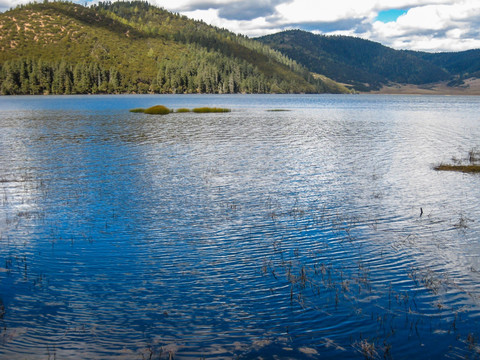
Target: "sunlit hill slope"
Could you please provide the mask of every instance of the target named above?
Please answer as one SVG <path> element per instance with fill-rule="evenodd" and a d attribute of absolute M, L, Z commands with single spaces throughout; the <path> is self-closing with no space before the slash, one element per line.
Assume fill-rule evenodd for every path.
<path fill-rule="evenodd" d="M 264 44 L 167 11 L 144 2 L 126 2 L 104 3 L 89 7 L 66 2 L 45 2 L 40 4 L 29 4 L 0 14 L 0 93 L 6 94 L 145 93 L 320 93 L 325 92 L 340 93 L 349 90 L 329 79 L 315 77 L 305 68 Z"/>

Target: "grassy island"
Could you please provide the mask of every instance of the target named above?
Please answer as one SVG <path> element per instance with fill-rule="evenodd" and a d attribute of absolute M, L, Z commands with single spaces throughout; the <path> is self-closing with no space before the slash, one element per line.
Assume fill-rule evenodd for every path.
<path fill-rule="evenodd" d="M 165 115 L 171 113 L 172 111 L 166 107 L 162 105 L 158 105 L 145 109 L 144 113 L 146 114 L 159 115 Z"/>
<path fill-rule="evenodd" d="M 137 113 L 141 113 L 157 115 L 166 115 L 174 112 L 174 111 L 162 105 L 157 105 L 146 109 L 142 108 L 135 108 L 130 110 L 130 112 Z M 202 107 L 200 108 L 195 108 L 191 110 L 187 108 L 180 108 L 175 111 L 177 113 L 187 113 L 191 112 L 198 113 L 224 113 L 231 112 L 231 110 L 226 108 L 208 107 Z"/>
<path fill-rule="evenodd" d="M 192 111 L 195 113 L 222 113 L 231 112 L 231 110 L 226 108 L 208 107 L 202 107 L 200 108 L 194 108 Z"/>
<path fill-rule="evenodd" d="M 140 108 L 135 108 L 130 110 L 130 112 L 137 113 L 142 113 L 156 115 L 165 115 L 170 113 L 173 112 L 173 111 L 166 107 L 162 105 L 157 105 L 146 109 Z"/>

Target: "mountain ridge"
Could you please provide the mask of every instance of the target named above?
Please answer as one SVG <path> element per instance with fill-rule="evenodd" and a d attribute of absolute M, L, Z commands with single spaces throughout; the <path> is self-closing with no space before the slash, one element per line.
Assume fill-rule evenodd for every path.
<path fill-rule="evenodd" d="M 260 43 L 249 39 L 170 12 L 141 1 L 106 3 L 86 7 L 68 2 L 48 2 L 23 5 L 0 15 L 0 93 L 6 94 L 133 93 L 288 93 L 349 92 L 346 88 L 334 82 L 315 79 L 308 70 L 281 54 Z"/>
<path fill-rule="evenodd" d="M 338 82 L 346 84 L 358 91 L 377 91 L 386 86 L 397 84 L 422 85 L 435 83 L 446 82 L 452 86 L 463 85 L 463 80 L 472 76 L 477 78 L 480 74 L 480 50 L 471 50 L 455 53 L 429 53 L 406 50 L 396 50 L 372 41 L 348 36 L 332 36 L 318 35 L 300 30 L 289 30 L 257 38 L 257 40 L 281 52 L 312 71 L 321 73 Z"/>

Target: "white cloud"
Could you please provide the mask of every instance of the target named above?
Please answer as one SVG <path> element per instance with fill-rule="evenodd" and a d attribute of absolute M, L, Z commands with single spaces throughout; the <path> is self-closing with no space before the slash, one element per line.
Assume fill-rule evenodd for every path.
<path fill-rule="evenodd" d="M 437 51 L 457 51 L 480 47 L 480 0 L 466 0 L 448 4 L 428 5 L 413 7 L 405 14 L 401 16 L 394 22 L 384 23 L 377 21 L 373 23 L 369 32 L 359 35 L 368 36 L 372 39 L 397 48 L 404 48 L 416 50 Z"/>
<path fill-rule="evenodd" d="M 203 20 L 208 23 L 251 36 L 259 36 L 292 28 L 299 28 L 321 34 L 342 34 L 366 38 L 399 49 L 406 49 L 436 51 L 457 51 L 480 47 L 480 6 L 480 0 L 392 0 L 388 2 L 376 0 L 338 0 L 332 1 L 292 0 L 277 0 L 238 1 L 216 0 L 185 1 L 160 1 L 168 10 L 170 2 L 173 10 L 179 11 L 190 17 Z M 401 16 L 394 22 L 385 23 L 375 20 L 379 12 L 391 9 L 408 9 L 407 13 Z M 242 15 L 232 15 L 236 11 L 241 11 L 240 2 L 254 9 Z M 204 10 L 191 11 L 197 7 Z M 233 9 L 227 12 L 227 8 Z"/>

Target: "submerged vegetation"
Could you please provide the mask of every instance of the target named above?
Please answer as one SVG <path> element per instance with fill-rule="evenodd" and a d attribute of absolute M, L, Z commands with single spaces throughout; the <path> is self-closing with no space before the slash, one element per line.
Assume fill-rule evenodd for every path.
<path fill-rule="evenodd" d="M 78 342 L 105 343 L 105 356 L 152 359 L 195 357 L 215 357 L 230 358 L 345 358 L 390 359 L 431 352 L 431 357 L 478 358 L 478 326 L 474 323 L 478 308 L 478 265 L 456 253 L 454 232 L 472 234 L 472 240 L 479 229 L 470 213 L 461 213 L 454 221 L 437 221 L 436 215 L 405 216 L 404 210 L 394 210 L 386 217 L 384 204 L 396 205 L 372 196 L 359 203 L 339 205 L 349 197 L 336 198 L 337 187 L 319 195 L 305 194 L 304 190 L 324 187 L 323 177 L 311 183 L 311 171 L 284 174 L 289 165 L 306 158 L 302 150 L 314 154 L 307 163 L 320 163 L 315 151 L 321 146 L 298 147 L 299 141 L 305 139 L 303 130 L 287 145 L 295 157 L 285 159 L 285 142 L 259 147 L 286 126 L 270 127 L 270 119 L 252 129 L 239 122 L 235 129 L 246 130 L 238 142 L 238 130 L 225 137 L 223 121 L 208 130 L 203 122 L 173 127 L 153 121 L 141 122 L 133 134 L 130 120 L 120 132 L 119 123 L 109 121 L 112 131 L 97 132 L 98 119 L 87 115 L 85 122 L 66 123 L 68 133 L 61 139 L 58 132 L 65 119 L 62 115 L 33 138 L 35 149 L 58 149 L 58 138 L 69 144 L 70 159 L 78 159 L 78 148 L 87 150 L 80 166 L 48 156 L 32 170 L 28 158 L 23 161 L 28 167 L 5 168 L 0 180 L 2 262 L 0 272 L 6 305 L 0 304 L 0 335 L 5 340 L 0 353 L 28 348 L 32 352 L 55 343 L 58 358 L 67 357 Z M 91 161 L 91 149 L 111 155 L 114 148 L 122 156 L 106 156 L 101 158 L 112 177 L 106 178 L 104 169 L 84 183 L 77 179 L 97 169 L 98 161 Z M 109 253 L 99 272 L 97 254 Z M 98 317 L 95 322 L 81 321 L 92 316 L 92 300 Z M 78 266 L 74 272 L 82 281 L 71 281 L 70 266 Z M 3 139 L 24 139 L 21 132 L 9 134 Z M 384 186 L 382 178 L 363 194 Z M 287 179 L 287 187 L 276 186 L 278 179 Z M 293 183 L 299 174 L 309 183 Z M 115 141 L 104 141 L 106 134 L 115 134 Z M 48 331 L 54 336 L 48 337 L 31 337 Z M 59 168 L 51 168 L 52 160 L 58 160 Z M 363 189 L 361 183 L 345 190 Z M 69 174 L 59 183 L 59 174 Z M 134 325 L 124 333 L 125 324 Z M 28 125 L 31 119 L 20 114 Z M 76 201 L 70 201 L 72 193 L 77 195 Z M 151 108 L 172 110 L 159 105 Z M 82 196 L 87 189 L 92 197 Z M 476 162 L 474 151 L 469 158 Z M 67 301 L 78 299 L 72 306 Z M 146 109 L 131 109 L 143 113 Z"/>

